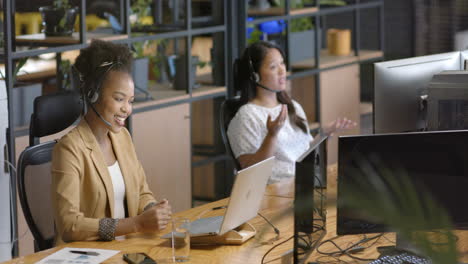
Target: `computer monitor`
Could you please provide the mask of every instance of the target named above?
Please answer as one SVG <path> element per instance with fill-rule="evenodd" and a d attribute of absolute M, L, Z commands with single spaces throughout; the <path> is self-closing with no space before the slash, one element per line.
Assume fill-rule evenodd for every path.
<path fill-rule="evenodd" d="M 326 186 L 327 170 L 327 135 L 319 135 L 314 139 L 309 150 L 296 162 L 295 177 L 294 217 L 294 264 L 301 263 L 308 258 L 325 234 L 325 197 L 324 190 Z"/>
<path fill-rule="evenodd" d="M 421 98 L 426 92 L 427 86 L 433 75 L 444 70 L 462 70 L 462 65 L 461 52 L 450 52 L 441 54 L 417 57 L 405 59 L 382 62 L 374 64 L 374 88 L 373 115 L 374 133 L 394 133 L 401 132 L 418 131 L 423 129 L 425 124 L 423 100 Z"/>
<path fill-rule="evenodd" d="M 367 211 L 349 205 L 346 200 L 352 193 L 363 192 L 373 196 L 375 190 L 382 190 L 383 183 L 391 200 L 386 201 L 397 201 L 396 192 L 404 192 L 405 188 L 391 188 L 391 182 L 400 182 L 404 179 L 409 180 L 415 188 L 411 191 L 421 197 L 427 195 L 446 212 L 451 219 L 453 227 L 457 229 L 466 229 L 468 225 L 468 212 L 465 207 L 468 199 L 468 130 L 460 131 L 444 131 L 365 135 L 359 136 L 343 136 L 339 138 L 339 147 L 337 203 L 337 235 L 375 233 L 392 231 L 389 227 L 376 220 L 378 217 L 370 215 Z M 356 189 L 357 181 L 369 183 L 363 187 Z M 443 228 L 447 226 L 429 226 L 441 224 L 431 223 L 427 228 Z M 395 207 L 399 210 L 406 210 L 405 204 Z M 386 204 L 375 205 L 384 208 Z M 378 201 L 378 197 L 369 197 Z M 424 203 L 421 208 L 428 208 Z M 363 159 L 370 162 L 363 163 Z M 407 215 L 401 211 L 400 215 Z"/>

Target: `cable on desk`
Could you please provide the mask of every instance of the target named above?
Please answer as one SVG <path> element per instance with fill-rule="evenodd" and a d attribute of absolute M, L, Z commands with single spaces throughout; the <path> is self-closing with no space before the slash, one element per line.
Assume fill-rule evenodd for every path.
<path fill-rule="evenodd" d="M 294 235 L 281 242 L 277 244 L 272 247 L 266 252 L 262 258 L 261 263 L 262 264 L 266 263 L 264 261 L 267 255 L 277 247 L 287 242 L 293 238 L 294 238 Z"/>
<path fill-rule="evenodd" d="M 388 233 L 385 233 L 382 237 L 388 242 L 392 244 L 396 244 L 396 241 L 394 240 L 392 240 L 386 236 Z"/>
<path fill-rule="evenodd" d="M 335 239 L 339 237 L 337 236 L 336 236 L 330 239 L 321 242 L 317 248 L 317 252 L 320 254 L 333 257 L 340 257 L 344 255 L 345 255 L 353 259 L 363 261 L 372 261 L 376 259 L 370 259 L 360 258 L 352 255 L 352 251 L 357 249 L 361 251 L 373 246 L 381 237 L 383 237 L 384 233 L 382 233 L 375 236 L 369 237 L 365 237 L 357 242 L 353 243 L 349 246 L 347 248 L 343 249 L 333 241 Z M 324 252 L 320 250 L 321 245 L 326 244 L 326 243 L 330 243 L 335 246 L 338 250 L 337 251 L 329 252 Z M 374 240 L 375 240 L 373 243 L 365 247 L 359 248 L 361 244 L 368 242 Z"/>
<path fill-rule="evenodd" d="M 318 264 L 346 264 L 350 263 L 350 262 L 343 260 L 338 257 L 332 256 L 328 256 L 324 255 L 319 257 L 318 257 L 315 262 Z M 321 260 L 324 258 L 332 258 L 332 260 Z"/>
<path fill-rule="evenodd" d="M 271 223 L 268 219 L 259 212 L 257 214 L 261 217 L 273 228 L 275 233 L 276 233 L 277 237 L 276 235 L 276 240 L 278 240 L 280 236 L 280 232 L 276 226 Z"/>

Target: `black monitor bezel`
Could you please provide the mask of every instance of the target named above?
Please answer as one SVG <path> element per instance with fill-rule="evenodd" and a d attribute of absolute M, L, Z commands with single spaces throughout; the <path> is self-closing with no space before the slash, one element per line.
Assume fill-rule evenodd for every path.
<path fill-rule="evenodd" d="M 350 138 L 355 139 L 365 139 L 371 137 L 405 136 L 412 135 L 421 135 L 430 134 L 434 135 L 447 134 L 457 134 L 461 133 L 468 134 L 468 130 L 448 130 L 444 131 L 425 131 L 421 132 L 399 133 L 387 133 L 366 135 L 344 136 L 340 136 L 338 144 L 339 152 L 338 156 L 337 189 L 337 198 L 336 227 L 337 235 L 349 235 L 364 234 L 377 233 L 388 232 L 395 231 L 390 228 L 391 227 L 380 224 L 377 224 L 372 228 L 365 230 L 361 228 L 350 229 L 345 227 L 342 222 L 342 218 L 340 216 L 341 212 L 340 201 L 341 203 L 343 198 L 340 194 L 343 192 L 341 191 L 342 185 L 340 180 L 344 177 L 345 164 L 339 161 L 344 159 L 346 155 L 349 155 L 349 153 L 342 151 L 343 147 L 344 141 Z M 461 223 L 453 223 L 453 228 L 460 230 L 466 230 L 468 226 L 468 223 L 459 222 Z"/>

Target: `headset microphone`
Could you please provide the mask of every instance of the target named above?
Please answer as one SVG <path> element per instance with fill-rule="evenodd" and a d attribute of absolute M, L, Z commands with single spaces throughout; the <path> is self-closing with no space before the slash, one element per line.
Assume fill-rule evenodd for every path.
<path fill-rule="evenodd" d="M 107 126 L 112 127 L 112 124 L 103 118 L 101 114 L 99 114 L 99 113 L 95 108 L 91 102 L 89 105 L 96 114 Z"/>
<path fill-rule="evenodd" d="M 276 93 L 280 93 L 282 91 L 280 90 L 275 90 L 267 87 L 257 82 L 254 83 L 264 89 L 268 90 L 268 91 Z"/>
<path fill-rule="evenodd" d="M 279 93 L 282 91 L 280 90 L 275 90 L 263 85 L 259 83 L 260 79 L 260 77 L 258 73 L 254 72 L 252 74 L 251 80 L 255 85 L 259 86 L 264 89 L 270 91 L 270 92 Z"/>

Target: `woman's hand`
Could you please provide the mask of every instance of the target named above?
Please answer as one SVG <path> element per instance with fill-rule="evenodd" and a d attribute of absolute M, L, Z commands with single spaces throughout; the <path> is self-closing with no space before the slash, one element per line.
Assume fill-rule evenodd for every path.
<path fill-rule="evenodd" d="M 276 119 L 272 121 L 270 116 L 269 115 L 267 121 L 266 125 L 268 130 L 269 135 L 274 136 L 276 136 L 280 130 L 283 126 L 287 118 L 288 114 L 287 106 L 283 104 L 282 107 L 281 111 L 277 118 Z"/>
<path fill-rule="evenodd" d="M 155 231 L 165 229 L 167 225 L 171 219 L 172 214 L 171 207 L 165 198 L 156 205 L 148 209 L 138 216 L 137 217 L 137 230 L 140 232 L 151 231 Z"/>
<path fill-rule="evenodd" d="M 326 134 L 330 134 L 331 137 L 334 134 L 344 130 L 350 129 L 356 127 L 357 123 L 345 117 L 346 118 L 338 118 L 334 121 L 330 123 L 325 127 L 323 128 L 323 132 Z"/>

